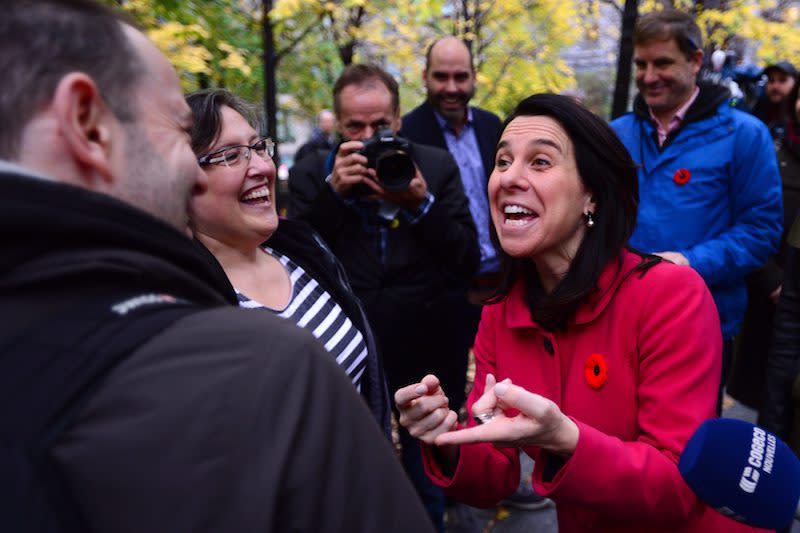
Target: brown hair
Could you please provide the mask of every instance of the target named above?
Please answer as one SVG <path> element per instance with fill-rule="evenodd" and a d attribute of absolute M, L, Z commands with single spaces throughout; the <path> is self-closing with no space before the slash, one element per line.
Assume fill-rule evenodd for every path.
<path fill-rule="evenodd" d="M 690 15 L 676 9 L 664 9 L 644 14 L 637 22 L 634 30 L 633 39 L 634 45 L 639 45 L 654 41 L 666 41 L 673 38 L 689 61 L 696 50 L 702 49 L 702 32 Z"/>
<path fill-rule="evenodd" d="M 369 85 L 377 81 L 385 86 L 391 95 L 393 111 L 396 115 L 399 111 L 399 89 L 398 84 L 394 78 L 382 69 L 374 65 L 368 64 L 352 64 L 347 66 L 337 80 L 333 89 L 334 111 L 338 118 L 341 112 L 341 107 L 339 99 L 339 95 L 345 87 L 352 85 L 360 86 Z"/>

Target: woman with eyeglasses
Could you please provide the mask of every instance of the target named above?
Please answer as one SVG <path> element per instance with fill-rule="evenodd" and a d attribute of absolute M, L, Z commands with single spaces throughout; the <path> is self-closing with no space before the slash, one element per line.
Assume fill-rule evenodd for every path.
<path fill-rule="evenodd" d="M 222 88 L 191 93 L 186 98 L 195 119 L 191 134 L 191 146 L 208 177 L 208 189 L 193 200 L 191 208 L 194 235 L 219 261 L 237 292 L 240 306 L 274 313 L 310 331 L 336 360 L 364 398 L 382 429 L 389 436 L 389 401 L 382 368 L 370 329 L 360 303 L 351 290 L 343 268 L 322 240 L 303 222 L 279 219 L 275 204 L 276 167 L 272 159 L 275 144 L 259 135 L 254 111 L 251 105 Z M 265 348 L 269 347 L 269 339 L 264 338 Z"/>

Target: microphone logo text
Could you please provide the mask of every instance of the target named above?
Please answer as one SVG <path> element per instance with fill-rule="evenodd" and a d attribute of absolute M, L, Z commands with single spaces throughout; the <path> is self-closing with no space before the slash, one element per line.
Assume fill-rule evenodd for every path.
<path fill-rule="evenodd" d="M 741 489 L 748 493 L 753 493 L 755 490 L 760 476 L 759 471 L 749 466 L 745 467 L 739 483 Z"/>
<path fill-rule="evenodd" d="M 744 467 L 742 475 L 740 479 L 739 486 L 743 491 L 751 494 L 755 492 L 761 474 L 760 470 L 767 474 L 771 474 L 773 466 L 776 443 L 775 436 L 767 433 L 760 428 L 754 426 L 750 451 L 746 466 Z"/>

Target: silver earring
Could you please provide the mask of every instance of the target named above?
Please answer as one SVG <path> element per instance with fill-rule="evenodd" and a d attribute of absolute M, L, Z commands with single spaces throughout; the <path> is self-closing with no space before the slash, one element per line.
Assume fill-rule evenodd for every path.
<path fill-rule="evenodd" d="M 588 211 L 584 214 L 586 218 L 586 225 L 588 228 L 592 228 L 595 224 L 594 218 L 593 217 L 593 213 L 590 211 Z"/>

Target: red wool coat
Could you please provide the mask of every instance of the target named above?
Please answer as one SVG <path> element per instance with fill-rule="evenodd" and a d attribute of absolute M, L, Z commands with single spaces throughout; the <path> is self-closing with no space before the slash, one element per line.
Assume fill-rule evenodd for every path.
<path fill-rule="evenodd" d="M 693 269 L 660 262 L 645 273 L 634 270 L 643 258 L 625 250 L 620 261 L 612 261 L 600 277 L 599 286 L 580 307 L 566 331 L 546 332 L 533 322 L 524 300 L 524 285 L 519 281 L 505 301 L 485 307 L 474 349 L 476 360 L 475 386 L 468 401 L 468 408 L 482 395 L 486 374 L 493 373 L 499 381 L 508 377 L 518 385 L 549 398 L 577 423 L 580 432 L 577 449 L 550 480 L 544 472 L 555 457 L 537 448 L 524 449 L 536 461 L 532 481 L 537 492 L 556 501 L 560 532 L 566 533 L 591 530 L 609 532 L 733 532 L 754 530 L 720 515 L 699 501 L 682 479 L 676 465 L 685 443 L 703 420 L 714 417 L 721 367 L 721 339 L 717 312 L 711 295 L 700 277 Z M 489 444 L 462 445 L 459 462 L 451 479 L 444 475 L 427 447 L 423 446 L 427 474 L 452 497 L 478 507 L 490 507 L 515 490 L 520 476 L 516 449 L 499 449 Z"/>

